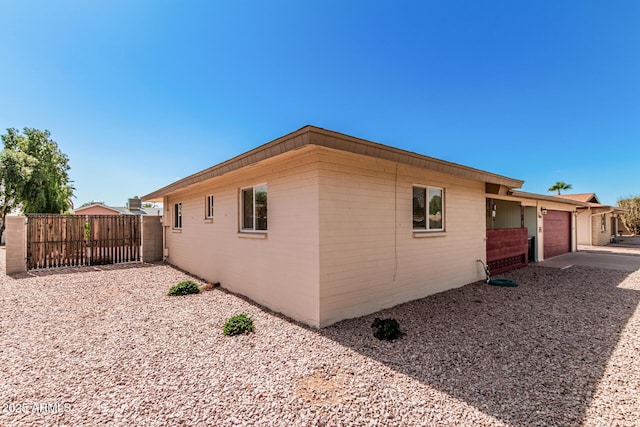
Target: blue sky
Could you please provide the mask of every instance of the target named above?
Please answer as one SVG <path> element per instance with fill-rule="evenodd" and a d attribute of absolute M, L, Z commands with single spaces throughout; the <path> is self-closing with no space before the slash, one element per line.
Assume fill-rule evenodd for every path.
<path fill-rule="evenodd" d="M 94 199 L 122 206 L 128 197 L 144 194 L 309 124 L 524 180 L 523 190 L 547 194 L 547 188 L 558 180 L 573 184 L 573 193 L 595 192 L 603 203 L 615 204 L 618 198 L 640 193 L 640 1 L 331 1 L 83 1 L 0 1 L 0 129 L 31 127 L 49 130 L 69 159 L 76 192 L 75 206 Z"/>

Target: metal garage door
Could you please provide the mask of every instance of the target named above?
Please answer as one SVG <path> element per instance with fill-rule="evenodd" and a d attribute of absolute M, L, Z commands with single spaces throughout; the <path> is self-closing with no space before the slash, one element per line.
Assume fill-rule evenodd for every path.
<path fill-rule="evenodd" d="M 571 248 L 571 223 L 570 212 L 549 210 L 545 216 L 543 221 L 544 233 L 544 259 L 570 252 Z"/>

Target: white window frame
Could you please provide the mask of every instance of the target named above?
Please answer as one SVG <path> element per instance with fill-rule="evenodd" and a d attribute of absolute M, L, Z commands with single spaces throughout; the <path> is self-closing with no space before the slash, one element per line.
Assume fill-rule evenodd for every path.
<path fill-rule="evenodd" d="M 173 229 L 178 230 L 182 229 L 182 203 L 178 202 L 173 204 Z"/>
<path fill-rule="evenodd" d="M 239 223 L 240 227 L 239 228 L 241 232 L 252 233 L 267 233 L 268 229 L 268 222 L 266 229 L 256 229 L 257 216 L 256 213 L 256 188 L 264 186 L 267 193 L 267 219 L 268 217 L 268 187 L 266 182 L 258 184 L 244 187 L 240 188 L 239 194 L 240 214 Z M 253 223 L 251 228 L 245 228 L 244 225 L 244 192 L 247 190 L 252 190 L 252 207 L 253 211 L 252 215 Z"/>
<path fill-rule="evenodd" d="M 445 232 L 445 227 L 446 212 L 445 203 L 445 189 L 441 187 L 430 186 L 421 184 L 413 184 L 411 188 L 411 193 L 412 209 L 411 213 L 412 217 L 412 228 L 414 232 Z M 414 188 L 424 189 L 425 193 L 425 224 L 424 228 L 416 228 L 413 223 L 414 210 L 413 203 L 413 194 Z M 441 220 L 442 226 L 439 228 L 431 228 L 429 224 L 429 205 L 430 195 L 429 197 L 430 190 L 436 190 L 440 192 L 442 205 Z"/>
<path fill-rule="evenodd" d="M 213 219 L 214 217 L 214 195 L 207 195 L 205 198 L 205 219 Z"/>

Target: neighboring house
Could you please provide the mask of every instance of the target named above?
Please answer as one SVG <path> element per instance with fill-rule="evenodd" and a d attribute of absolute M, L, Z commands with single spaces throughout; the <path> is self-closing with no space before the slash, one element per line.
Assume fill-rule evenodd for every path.
<path fill-rule="evenodd" d="M 578 230 L 578 244 L 600 246 L 609 244 L 619 233 L 618 224 L 620 216 L 624 209 L 617 207 L 605 205 L 600 203 L 595 193 L 585 193 L 581 194 L 569 194 L 557 196 L 566 199 L 586 203 L 586 206 L 579 207 L 577 212 Z"/>
<path fill-rule="evenodd" d="M 72 210 L 75 214 L 92 215 L 121 215 L 121 211 L 114 207 L 110 207 L 102 203 L 98 202 Z"/>
<path fill-rule="evenodd" d="M 486 230 L 485 215 L 487 191 L 509 191 L 522 185 L 522 181 L 432 158 L 311 126 L 307 126 L 220 164 L 192 175 L 142 197 L 146 201 L 162 202 L 165 210 L 165 256 L 167 261 L 211 282 L 220 282 L 227 289 L 244 295 L 274 310 L 310 325 L 320 327 L 483 279 L 484 272 L 478 260 L 486 260 Z"/>
<path fill-rule="evenodd" d="M 94 202 L 89 205 L 78 208 L 73 211 L 75 214 L 92 215 L 151 215 L 155 216 L 162 215 L 162 208 L 146 207 L 142 207 L 142 200 L 140 199 L 133 198 L 128 200 L 127 206 L 123 207 L 114 207 L 108 206 L 100 202 Z"/>

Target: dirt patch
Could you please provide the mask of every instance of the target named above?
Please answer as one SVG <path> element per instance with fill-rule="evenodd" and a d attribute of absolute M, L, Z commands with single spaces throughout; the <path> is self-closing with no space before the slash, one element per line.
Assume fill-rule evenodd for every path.
<path fill-rule="evenodd" d="M 311 375 L 303 378 L 296 383 L 296 397 L 303 400 L 309 404 L 318 406 L 330 404 L 336 404 L 344 402 L 346 398 L 350 395 L 351 388 L 353 381 L 353 374 L 347 374 L 342 372 L 326 374 L 316 371 Z"/>

